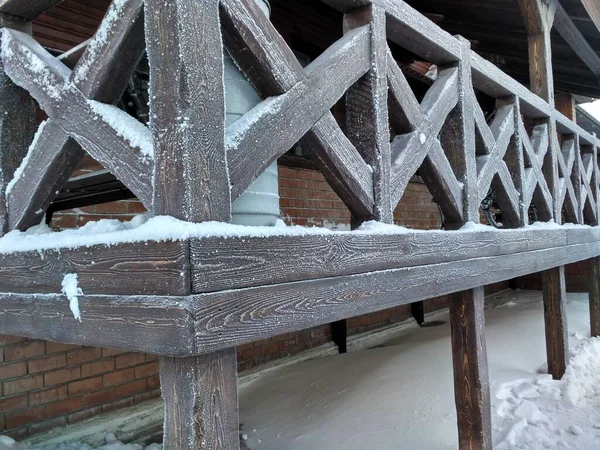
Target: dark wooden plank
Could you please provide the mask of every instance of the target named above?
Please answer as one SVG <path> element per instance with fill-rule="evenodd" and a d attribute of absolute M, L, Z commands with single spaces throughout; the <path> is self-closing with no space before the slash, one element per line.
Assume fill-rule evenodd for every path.
<path fill-rule="evenodd" d="M 72 249 L 44 250 L 0 255 L 0 291 L 23 293 L 57 293 L 61 291 L 61 285 L 64 275 L 68 273 L 78 273 L 79 284 L 85 294 L 144 295 L 186 295 L 190 293 L 188 246 L 187 241 L 173 241 L 157 242 L 144 242 L 109 246 L 101 245 Z"/>
<path fill-rule="evenodd" d="M 74 70 L 70 75 L 70 79 L 77 88 L 89 98 L 111 104 L 119 100 L 145 48 L 143 21 L 143 0 L 133 0 L 123 4 L 112 3 L 107 12 L 105 20 L 93 39 L 87 41 L 78 54 Z M 59 124 L 50 119 L 40 137 L 29 153 L 28 163 L 23 170 L 23 174 L 16 182 L 8 197 L 10 228 L 25 229 L 40 222 L 43 214 L 80 162 L 85 154 L 77 142 L 64 133 Z"/>
<path fill-rule="evenodd" d="M 365 26 L 346 35 L 330 47 L 306 68 L 306 77 L 284 94 L 277 97 L 272 97 L 259 104 L 239 120 L 230 125 L 227 130 L 227 157 L 229 162 L 233 201 L 240 196 L 263 171 L 278 157 L 284 154 L 318 122 L 356 81 L 369 70 L 370 60 L 369 27 Z"/>
<path fill-rule="evenodd" d="M 188 356 L 194 354 L 193 329 L 193 322 L 182 298 L 173 297 L 143 296 L 124 297 L 83 295 L 78 297 L 81 314 L 81 322 L 74 318 L 69 306 L 69 301 L 66 296 L 58 294 L 48 295 L 16 294 L 1 293 L 0 298 L 0 333 L 31 338 L 83 345 L 88 345 L 175 356 Z"/>
<path fill-rule="evenodd" d="M 163 443 L 165 450 L 214 450 L 221 449 L 234 450 L 240 448 L 237 390 L 237 361 L 235 347 L 206 355 L 184 358 L 161 357 L 160 362 L 161 391 L 165 404 L 165 431 Z"/>
<path fill-rule="evenodd" d="M 393 223 L 393 212 L 395 205 L 392 205 L 390 194 L 391 162 L 390 137 L 388 107 L 387 60 L 386 20 L 385 11 L 377 6 L 371 5 L 344 14 L 344 31 L 347 37 L 362 26 L 370 24 L 370 47 L 368 53 L 370 61 L 368 72 L 349 89 L 346 95 L 346 134 L 350 140 L 373 170 L 374 211 L 373 216 L 367 218 L 387 223 Z"/>
<path fill-rule="evenodd" d="M 471 290 L 461 292 L 451 295 L 449 311 L 450 315 L 454 378 L 454 389 L 458 423 L 459 449 L 464 450 L 492 450 L 492 435 L 489 378 L 485 335 L 484 304 L 484 287 L 478 287 Z"/>
<path fill-rule="evenodd" d="M 588 278 L 589 286 L 588 290 L 589 296 L 590 320 L 591 328 L 591 336 L 596 337 L 600 336 L 600 257 L 596 257 L 588 260 L 589 271 Z"/>
<path fill-rule="evenodd" d="M 600 243 L 592 244 L 582 244 L 501 256 L 474 258 L 468 260 L 388 270 L 338 277 L 198 295 L 191 297 L 191 306 L 195 312 L 197 350 L 200 354 L 273 336 L 406 304 L 416 301 L 461 291 L 549 269 L 553 267 L 587 259 L 600 254 Z"/>
<path fill-rule="evenodd" d="M 549 17 L 551 9 L 550 7 L 550 3 L 555 3 L 555 0 L 551 2 L 542 0 L 519 0 L 519 4 L 527 32 L 530 36 L 542 34 L 546 31 L 549 31 L 552 26 L 552 22 Z"/>
<path fill-rule="evenodd" d="M 35 118 L 36 105 L 28 92 L 15 85 L 5 73 L 3 64 L 0 60 L 0 237 L 9 230 L 8 208 L 6 198 L 6 190 L 15 172 L 22 162 L 33 139 L 36 127 Z"/>
<path fill-rule="evenodd" d="M 151 148 L 142 149 L 140 133 L 144 136 L 149 133 L 146 127 L 115 107 L 90 100 L 70 84 L 70 70 L 52 56 L 30 37 L 17 31 L 7 30 L 3 36 L 8 41 L 5 46 L 11 51 L 4 51 L 3 58 L 6 73 L 15 81 L 30 92 L 51 119 L 57 121 L 65 133 L 72 137 L 93 157 L 128 186 L 145 205 L 150 205 L 152 196 L 151 166 L 143 151 L 151 152 Z M 129 140 L 123 136 L 124 129 L 116 130 L 112 123 L 128 121 L 127 135 L 134 134 Z"/>
<path fill-rule="evenodd" d="M 219 2 L 215 0 L 200 2 L 189 0 L 148 0 L 146 4 L 145 18 L 147 49 L 150 68 L 150 77 L 152 129 L 155 150 L 154 163 L 154 193 L 152 206 L 154 214 L 169 215 L 185 220 L 197 222 L 207 220 L 229 221 L 231 217 L 231 204 L 224 132 L 225 122 L 225 97 L 223 81 L 223 47 L 220 29 Z"/>
<path fill-rule="evenodd" d="M 579 30 L 569 15 L 560 4 L 557 7 L 554 23 L 554 27 L 570 46 L 585 64 L 596 76 L 600 76 L 600 57 Z"/>
<path fill-rule="evenodd" d="M 221 4 L 224 45 L 238 65 L 263 98 L 284 94 L 305 77 L 303 69 L 293 53 L 280 35 L 253 0 L 223 0 Z M 328 112 L 321 119 L 302 139 L 301 144 L 318 163 L 326 179 L 352 213 L 365 216 L 372 213 L 373 204 L 372 174 L 367 165 L 339 127 L 332 114 Z"/>
<path fill-rule="evenodd" d="M 542 272 L 542 276 L 544 307 L 545 330 L 546 338 L 546 348 L 548 364 L 548 373 L 552 375 L 554 379 L 561 379 L 564 374 L 569 359 L 568 334 L 566 308 L 566 286 L 564 272 L 564 264 Z"/>
<path fill-rule="evenodd" d="M 54 6 L 62 2 L 64 0 L 0 0 L 0 12 L 22 18 L 28 20 L 32 20 L 45 12 Z"/>
<path fill-rule="evenodd" d="M 495 256 L 567 245 L 567 235 L 571 244 L 600 241 L 600 233 L 593 233 L 592 229 L 546 230 L 531 229 L 514 231 L 454 232 L 434 231 L 384 235 L 375 235 L 352 233 L 318 236 L 241 237 L 224 239 L 217 238 L 191 239 L 190 244 L 193 292 L 198 293 L 303 280 L 354 274 L 370 271 L 461 260 L 478 257 Z"/>

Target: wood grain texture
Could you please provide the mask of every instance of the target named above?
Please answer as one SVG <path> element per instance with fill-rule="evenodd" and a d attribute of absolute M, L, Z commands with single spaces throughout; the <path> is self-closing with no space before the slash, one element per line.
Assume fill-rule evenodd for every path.
<path fill-rule="evenodd" d="M 160 365 L 161 392 L 165 402 L 164 445 L 165 450 L 235 450 L 240 448 L 237 390 L 237 361 L 235 347 L 206 355 L 184 358 L 161 357 Z"/>
<path fill-rule="evenodd" d="M 60 293 L 63 276 L 68 273 L 78 273 L 79 285 L 85 294 L 143 295 L 186 295 L 190 293 L 190 275 L 188 259 L 188 243 L 184 241 L 168 241 L 164 242 L 146 242 L 108 246 L 102 245 L 55 251 L 35 251 L 0 255 L 0 291 L 23 293 Z"/>
<path fill-rule="evenodd" d="M 542 272 L 545 329 L 546 339 L 546 347 L 548 366 L 548 373 L 552 375 L 554 379 L 561 379 L 564 374 L 569 359 L 568 336 L 566 301 L 566 286 L 564 272 L 564 264 Z"/>
<path fill-rule="evenodd" d="M 143 0 L 133 0 L 121 5 L 111 4 L 107 13 L 107 21 L 90 41 L 86 42 L 70 75 L 70 80 L 83 94 L 92 99 L 111 104 L 119 100 L 145 48 L 143 24 Z M 8 199 L 10 229 L 25 229 L 39 223 L 45 211 L 81 161 L 85 154 L 78 143 L 64 132 L 58 123 L 49 119 L 35 146 L 31 148 L 27 164 L 24 168 L 22 177 L 17 180 Z M 119 15 L 120 20 L 114 21 L 109 18 Z"/>
<path fill-rule="evenodd" d="M 37 100 L 48 116 L 59 124 L 65 133 L 74 139 L 95 159 L 122 181 L 147 206 L 151 204 L 151 166 L 139 147 L 131 145 L 111 124 L 108 118 L 95 112 L 88 98 L 70 82 L 71 71 L 51 55 L 29 36 L 16 31 L 5 30 L 2 37 L 8 40 L 3 53 L 3 60 L 6 73 Z"/>
<path fill-rule="evenodd" d="M 591 333 L 592 337 L 600 337 L 600 257 L 595 257 L 588 260 L 589 272 L 588 276 L 589 288 L 588 286 L 590 315 Z"/>
<path fill-rule="evenodd" d="M 365 160 L 373 168 L 373 181 L 374 203 L 373 216 L 367 218 L 387 223 L 393 223 L 393 207 L 390 194 L 391 160 L 388 102 L 386 20 L 385 11 L 377 6 L 371 5 L 344 14 L 344 32 L 350 36 L 358 28 L 370 23 L 369 71 L 349 89 L 346 95 L 346 134 Z"/>
<path fill-rule="evenodd" d="M 54 6 L 62 2 L 64 0 L 0 0 L 0 12 L 22 18 L 31 21 Z"/>
<path fill-rule="evenodd" d="M 303 69 L 291 50 L 277 31 L 252 0 L 222 0 L 221 5 L 221 19 L 223 26 L 223 38 L 228 51 L 246 76 L 263 98 L 284 94 L 305 77 Z M 359 215 L 371 215 L 373 208 L 373 194 L 372 175 L 368 166 L 341 130 L 331 113 L 327 112 L 305 136 L 300 143 L 317 162 L 328 182 L 352 213 Z"/>
<path fill-rule="evenodd" d="M 552 268 L 561 265 L 590 258 L 600 254 L 600 243 L 575 245 L 500 256 L 476 258 L 460 261 L 379 271 L 353 275 L 220 292 L 193 296 L 190 301 L 195 314 L 197 351 L 201 353 L 208 352 L 311 327 L 410 303 L 416 301 L 465 290 Z"/>
<path fill-rule="evenodd" d="M 0 333 L 5 334 L 65 343 L 116 348 L 132 351 L 175 356 L 188 356 L 194 354 L 193 323 L 183 298 L 151 296 L 105 296 L 83 295 L 78 297 L 82 321 L 75 320 L 69 306 L 69 301 L 66 296 L 57 294 L 47 295 L 17 294 L 3 293 L 0 296 Z"/>
<path fill-rule="evenodd" d="M 197 222 L 209 220 L 229 221 L 231 217 L 229 178 L 224 140 L 225 116 L 225 97 L 223 79 L 223 46 L 221 37 L 218 0 L 199 2 L 192 0 L 150 0 L 145 2 L 146 8 L 145 20 L 147 49 L 150 68 L 150 112 L 155 154 L 154 158 L 153 199 L 152 209 L 155 215 L 170 215 L 183 220 Z"/>
<path fill-rule="evenodd" d="M 227 157 L 229 162 L 233 201 L 240 196 L 263 171 L 278 157 L 284 154 L 318 122 L 356 81 L 369 70 L 370 61 L 369 26 L 364 26 L 346 35 L 330 47 L 306 68 L 306 77 L 285 93 L 277 97 L 272 97 L 259 104 L 247 113 L 249 118 L 243 118 L 229 126 L 227 130 Z"/>
<path fill-rule="evenodd" d="M 495 256 L 594 241 L 600 238 L 600 232 L 569 230 L 543 230 L 495 231 L 472 233 L 435 231 L 388 235 L 348 234 L 318 236 L 254 238 L 250 237 L 221 239 L 217 238 L 191 240 L 190 245 L 193 292 L 198 293 L 328 277 L 335 277 L 372 271 L 469 259 L 478 257 Z"/>
<path fill-rule="evenodd" d="M 471 290 L 456 293 L 450 296 L 450 303 L 449 310 L 451 326 L 451 335 L 454 375 L 454 389 L 458 423 L 459 449 L 464 450 L 492 450 L 492 436 L 489 379 L 485 332 L 484 305 L 484 287 L 478 287 Z"/>
<path fill-rule="evenodd" d="M 15 172 L 24 158 L 33 139 L 36 127 L 35 120 L 36 105 L 26 90 L 15 85 L 5 73 L 3 63 L 0 61 L 0 237 L 9 230 L 8 208 L 5 194 L 7 185 L 12 179 Z M 4 32 L 1 39 L 5 40 Z"/>

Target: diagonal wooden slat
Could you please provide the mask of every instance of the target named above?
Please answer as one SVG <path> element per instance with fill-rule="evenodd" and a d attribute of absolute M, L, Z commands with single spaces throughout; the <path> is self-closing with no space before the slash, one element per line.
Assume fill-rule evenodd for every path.
<path fill-rule="evenodd" d="M 391 99 L 396 102 L 399 108 L 402 113 L 402 117 L 390 118 L 395 121 L 402 120 L 402 125 L 406 124 L 413 132 L 418 126 L 422 118 L 421 113 L 420 106 L 414 95 L 412 90 L 399 66 L 394 59 L 394 58 L 388 46 L 387 51 L 387 60 L 388 82 Z"/>
<path fill-rule="evenodd" d="M 561 152 L 557 155 L 557 159 L 560 177 L 559 178 L 561 185 L 559 191 L 559 207 L 563 207 L 567 221 L 575 223 L 581 223 L 581 213 L 579 210 L 580 198 L 580 189 L 581 177 L 579 171 L 579 156 L 575 149 L 579 147 L 577 139 L 569 138 L 563 141 Z"/>
<path fill-rule="evenodd" d="M 2 56 L 6 73 L 19 85 L 28 91 L 38 102 L 51 119 L 55 120 L 67 135 L 71 136 L 99 162 L 130 188 L 133 193 L 146 205 L 150 205 L 152 196 L 151 170 L 152 146 L 148 129 L 124 112 L 112 106 L 90 100 L 70 82 L 70 70 L 53 57 L 28 35 L 12 30 L 3 30 L 4 42 Z"/>
<path fill-rule="evenodd" d="M 534 127 L 533 134 L 529 137 L 522 121 L 520 124 L 520 133 L 522 137 L 526 170 L 525 168 L 526 189 L 524 189 L 523 202 L 528 208 L 533 200 L 538 211 L 538 215 L 542 220 L 547 221 L 554 218 L 553 209 L 553 199 L 548 186 L 541 167 L 548 149 L 549 136 L 547 124 L 541 124 Z"/>
<path fill-rule="evenodd" d="M 420 106 L 422 118 L 418 128 L 413 132 L 396 137 L 392 143 L 392 192 L 391 197 L 392 205 L 396 205 L 402 196 L 412 176 L 421 165 L 431 147 L 435 142 L 447 116 L 456 105 L 458 100 L 458 71 L 455 67 L 441 71 L 436 81 L 429 90 Z"/>
<path fill-rule="evenodd" d="M 103 21 L 93 39 L 88 42 L 73 71 L 70 76 L 70 81 L 85 95 L 92 99 L 108 103 L 115 103 L 124 91 L 132 73 L 144 50 L 143 7 L 143 0 L 131 0 L 123 4 L 119 2 L 111 4 Z M 77 142 L 64 133 L 58 124 L 50 118 L 44 129 L 44 133 L 31 147 L 27 161 L 22 170 L 22 176 L 16 179 L 8 197 L 10 228 L 25 229 L 40 222 L 41 216 L 55 197 L 56 193 L 66 182 L 85 154 Z"/>
<path fill-rule="evenodd" d="M 581 157 L 580 165 L 582 169 L 581 173 L 582 187 L 580 208 L 582 209 L 584 223 L 595 225 L 598 220 L 597 201 L 594 190 L 594 186 L 596 186 L 595 165 L 594 163 L 595 153 L 587 153 L 579 157 Z"/>
<path fill-rule="evenodd" d="M 280 35 L 253 0 L 221 0 L 221 19 L 224 43 L 229 52 L 238 65 L 263 98 L 285 93 L 305 77 L 303 69 L 291 50 Z M 354 147 L 340 129 L 332 114 L 328 111 L 301 140 L 301 144 L 315 159 L 321 166 L 321 170 L 329 183 L 353 214 L 365 217 L 373 212 L 373 179 L 371 170 Z"/>
<path fill-rule="evenodd" d="M 265 100 L 227 128 L 227 155 L 229 162 L 233 201 L 240 196 L 260 174 L 276 159 L 288 150 L 320 120 L 343 95 L 349 87 L 369 70 L 370 63 L 369 26 L 364 26 L 347 34 L 306 68 L 306 77 L 284 94 Z"/>
<path fill-rule="evenodd" d="M 495 139 L 489 126 L 486 121 L 483 111 L 481 107 L 476 100 L 473 93 L 472 95 L 473 113 L 476 128 L 480 141 L 480 145 L 478 145 L 476 149 L 477 155 L 486 155 L 491 152 L 495 144 Z"/>

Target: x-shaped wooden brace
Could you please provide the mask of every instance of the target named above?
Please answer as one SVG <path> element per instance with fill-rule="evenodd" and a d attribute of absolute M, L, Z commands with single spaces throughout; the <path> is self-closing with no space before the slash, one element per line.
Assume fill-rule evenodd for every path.
<path fill-rule="evenodd" d="M 497 110 L 493 122 L 488 126 L 482 109 L 476 101 L 474 94 L 471 90 L 471 100 L 474 107 L 474 115 L 476 127 L 478 131 L 482 148 L 478 149 L 477 163 L 478 181 L 478 202 L 481 203 L 488 193 L 491 185 L 496 193 L 498 203 L 503 214 L 510 222 L 517 223 L 520 218 L 519 206 L 520 196 L 514 184 L 512 176 L 504 159 L 510 142 L 515 130 L 515 109 L 513 105 L 502 106 Z"/>
<path fill-rule="evenodd" d="M 10 228 L 25 228 L 39 222 L 39 218 L 80 161 L 84 154 L 80 146 L 128 186 L 148 208 L 151 204 L 152 144 L 150 130 L 125 113 L 110 105 L 119 99 L 145 47 L 142 16 L 143 0 L 133 0 L 126 2 L 113 2 L 102 24 L 72 72 L 27 35 L 13 30 L 4 30 L 2 53 L 4 69 L 14 82 L 28 91 L 39 103 L 50 118 L 40 129 L 29 151 L 28 162 L 24 165 L 21 177 L 15 180 L 8 196 Z"/>
<path fill-rule="evenodd" d="M 525 166 L 523 196 L 523 201 L 525 208 L 529 208 L 533 200 L 538 211 L 538 215 L 544 222 L 553 218 L 553 199 L 541 168 L 543 164 L 544 158 L 548 150 L 548 124 L 541 124 L 534 127 L 531 139 L 525 128 L 524 124 L 520 121 L 520 135 L 522 139 L 524 154 Z"/>
<path fill-rule="evenodd" d="M 580 192 L 581 188 L 581 173 L 580 175 L 581 160 L 579 152 L 579 146 L 577 140 L 573 138 L 568 138 L 563 141 L 561 150 L 557 156 L 559 171 L 559 179 L 558 200 L 559 210 L 564 205 L 566 220 L 577 224 L 582 222 L 582 211 L 579 205 Z"/>
<path fill-rule="evenodd" d="M 582 185 L 580 201 L 580 207 L 582 208 L 583 218 L 586 223 L 595 224 L 598 222 L 597 198 L 596 198 L 593 186 L 595 186 L 595 179 L 597 175 L 597 165 L 595 152 L 580 154 L 580 172 Z"/>
<path fill-rule="evenodd" d="M 221 0 L 221 19 L 225 46 L 238 65 L 263 98 L 278 96 L 266 100 L 227 129 L 228 157 L 232 187 L 232 200 L 242 194 L 256 177 L 272 162 L 290 148 L 300 137 L 303 148 L 309 151 L 319 164 L 328 182 L 355 216 L 370 216 L 373 211 L 373 176 L 370 168 L 339 127 L 329 110 L 351 85 L 369 70 L 370 59 L 369 26 L 364 26 L 350 32 L 331 47 L 304 70 L 291 50 L 253 0 Z"/>
<path fill-rule="evenodd" d="M 462 186 L 458 181 L 440 143 L 438 136 L 448 115 L 458 104 L 458 68 L 450 68 L 441 70 L 436 80 L 419 105 L 405 77 L 388 50 L 388 80 L 391 96 L 397 103 L 412 131 L 396 137 L 392 143 L 392 164 L 391 197 L 392 205 L 396 205 L 400 200 L 412 176 L 421 168 L 421 174 L 431 190 L 435 191 L 441 206 L 445 215 L 459 222 L 463 215 L 462 196 Z"/>

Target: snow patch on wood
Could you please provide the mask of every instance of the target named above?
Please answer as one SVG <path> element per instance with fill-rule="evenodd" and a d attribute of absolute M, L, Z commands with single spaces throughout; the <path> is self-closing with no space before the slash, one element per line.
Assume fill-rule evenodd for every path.
<path fill-rule="evenodd" d="M 62 281 L 62 293 L 66 295 L 69 301 L 71 310 L 75 319 L 76 319 L 80 322 L 82 321 L 81 316 L 79 305 L 79 301 L 78 296 L 83 295 L 83 291 L 78 284 L 78 278 L 77 274 L 71 273 L 65 275 Z"/>

